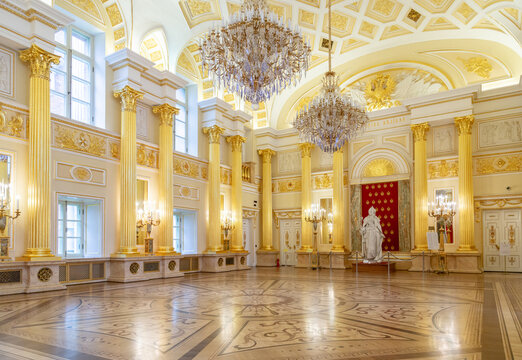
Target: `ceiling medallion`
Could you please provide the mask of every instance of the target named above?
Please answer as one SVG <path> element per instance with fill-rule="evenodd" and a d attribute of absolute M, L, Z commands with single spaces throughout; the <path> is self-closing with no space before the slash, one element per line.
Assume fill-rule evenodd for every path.
<path fill-rule="evenodd" d="M 295 85 L 305 73 L 309 66 L 311 47 L 304 39 L 297 27 L 293 30 L 288 26 L 284 24 L 284 20 L 270 11 L 265 0 L 245 0 L 240 9 L 231 17 L 228 22 L 219 28 L 212 28 L 200 43 L 201 56 L 203 69 L 207 68 L 212 76 L 217 87 L 225 87 L 228 91 L 238 93 L 242 99 L 251 102 L 254 110 L 259 109 L 259 103 L 269 100 L 274 93 L 279 93 L 289 85 Z"/>
<path fill-rule="evenodd" d="M 329 47 L 329 69 L 326 73 L 323 79 L 323 84 L 320 95 L 314 98 L 309 105 L 299 111 L 292 125 L 299 131 L 301 140 L 315 144 L 325 152 L 332 153 L 340 150 L 347 141 L 352 139 L 363 130 L 368 120 L 363 105 L 357 102 L 350 96 L 341 92 L 338 82 L 338 77 L 331 69 L 331 47 Z M 329 21 L 328 28 L 330 45 L 331 43 L 331 1 L 329 1 L 329 7 L 328 11 Z"/>

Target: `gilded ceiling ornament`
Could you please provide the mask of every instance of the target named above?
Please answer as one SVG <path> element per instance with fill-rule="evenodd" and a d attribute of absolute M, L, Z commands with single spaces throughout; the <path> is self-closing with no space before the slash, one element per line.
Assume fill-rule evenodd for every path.
<path fill-rule="evenodd" d="M 209 1 L 193 0 L 188 0 L 187 2 L 188 8 L 189 8 L 192 15 L 194 17 L 211 12 L 211 5 Z"/>
<path fill-rule="evenodd" d="M 97 7 L 96 6 L 93 1 L 89 0 L 67 0 L 71 3 L 84 11 L 98 20 L 102 22 L 103 22 Z"/>
<path fill-rule="evenodd" d="M 488 58 L 476 56 L 478 57 L 473 57 L 466 59 L 458 58 L 463 63 L 465 68 L 468 72 L 473 73 L 483 78 L 488 79 L 490 78 L 490 74 L 494 67 L 489 63 Z"/>
<path fill-rule="evenodd" d="M 472 130 L 472 126 L 474 122 L 474 115 L 469 115 L 467 116 L 457 117 L 455 118 L 455 122 L 459 136 L 465 134 L 471 134 Z"/>
<path fill-rule="evenodd" d="M 231 144 L 232 150 L 232 152 L 241 152 L 242 150 L 242 145 L 245 141 L 246 143 L 246 138 L 239 135 L 234 135 L 236 136 L 230 136 L 226 138 L 226 141 Z"/>
<path fill-rule="evenodd" d="M 374 177 L 389 176 L 395 174 L 395 167 L 393 163 L 389 160 L 385 159 L 375 159 L 368 163 L 365 167 L 363 171 L 363 177 Z"/>
<path fill-rule="evenodd" d="M 123 22 L 123 20 L 119 9 L 117 4 L 115 3 L 106 8 L 107 14 L 113 27 Z"/>
<path fill-rule="evenodd" d="M 220 142 L 220 136 L 224 133 L 224 129 L 218 126 L 219 125 L 214 125 L 212 126 L 203 128 L 203 133 L 207 135 L 208 135 L 210 144 L 219 144 Z"/>
<path fill-rule="evenodd" d="M 395 4 L 393 1 L 387 0 L 376 0 L 373 7 L 374 10 L 386 16 L 388 16 L 392 13 L 394 6 L 395 8 Z"/>
<path fill-rule="evenodd" d="M 155 106 L 153 108 L 153 113 L 158 114 L 160 114 L 160 125 L 166 124 L 168 126 L 172 127 L 173 123 L 173 115 L 177 114 L 179 113 L 179 109 L 166 103 L 161 105 Z"/>
<path fill-rule="evenodd" d="M 311 150 L 316 146 L 310 143 L 301 143 L 297 145 L 300 151 L 301 155 L 302 158 L 307 157 L 311 157 Z"/>
<path fill-rule="evenodd" d="M 271 161 L 272 155 L 273 157 L 276 153 L 274 150 L 270 149 L 262 149 L 257 151 L 260 156 L 262 156 L 263 163 L 270 163 Z"/>
<path fill-rule="evenodd" d="M 365 91 L 365 96 L 367 103 L 367 111 L 372 111 L 387 108 L 394 106 L 398 104 L 392 100 L 392 96 L 394 92 L 396 85 L 395 79 L 390 75 L 380 74 L 375 78 L 368 82 Z"/>
<path fill-rule="evenodd" d="M 127 111 L 136 112 L 137 102 L 138 99 L 142 99 L 144 93 L 136 90 L 127 85 L 123 89 L 114 92 L 114 98 L 120 98 L 121 103 L 122 107 L 122 111 Z"/>
<path fill-rule="evenodd" d="M 430 127 L 427 122 L 424 123 L 411 125 L 411 129 L 413 134 L 413 137 L 415 142 L 420 141 L 426 141 L 426 137 L 428 130 L 429 132 Z"/>
<path fill-rule="evenodd" d="M 28 62 L 31 70 L 31 76 L 35 77 L 39 77 L 48 80 L 50 79 L 50 72 L 52 64 L 59 64 L 60 60 L 59 56 L 46 51 L 34 44 L 33 43 L 29 49 L 23 50 L 20 54 L 20 59 L 24 62 Z"/>

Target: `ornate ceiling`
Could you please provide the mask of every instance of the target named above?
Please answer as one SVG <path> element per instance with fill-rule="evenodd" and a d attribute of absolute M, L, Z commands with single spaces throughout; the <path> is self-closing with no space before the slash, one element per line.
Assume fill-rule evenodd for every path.
<path fill-rule="evenodd" d="M 340 75 L 343 91 L 350 91 L 368 103 L 368 110 L 376 110 L 400 104 L 405 99 L 469 85 L 520 76 L 522 72 L 522 1 L 516 0 L 332 0 L 333 61 L 334 69 Z M 249 110 L 248 104 L 242 104 L 234 95 L 214 89 L 211 80 L 201 69 L 197 40 L 212 24 L 218 24 L 240 8 L 241 0 L 157 0 L 153 2 L 144 0 L 123 1 L 109 0 L 56 0 L 57 3 L 80 7 L 87 16 L 95 17 L 97 12 L 105 11 L 106 25 L 114 25 L 107 6 L 116 5 L 121 14 L 124 37 L 117 44 L 123 43 L 153 60 L 159 67 L 179 72 L 200 85 L 200 99 L 218 96 L 235 106 Z M 299 26 L 313 48 L 312 65 L 305 79 L 295 88 L 287 90 L 254 113 L 255 127 L 270 126 L 278 128 L 289 127 L 296 110 L 308 102 L 318 92 L 322 75 L 325 71 L 328 47 L 327 34 L 327 0 L 268 0 L 271 9 L 286 20 Z M 127 29 L 133 29 L 130 37 Z M 117 32 L 111 29 L 115 38 Z"/>

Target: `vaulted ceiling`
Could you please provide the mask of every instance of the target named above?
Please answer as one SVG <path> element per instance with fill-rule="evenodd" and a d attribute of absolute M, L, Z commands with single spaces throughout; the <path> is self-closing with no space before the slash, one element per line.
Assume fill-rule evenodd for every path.
<path fill-rule="evenodd" d="M 343 89 L 365 100 L 372 111 L 397 105 L 405 99 L 475 84 L 516 77 L 522 75 L 522 0 L 332 0 L 333 65 L 340 78 Z M 244 105 L 232 94 L 215 89 L 208 75 L 202 71 L 197 41 L 212 25 L 217 24 L 239 9 L 241 1 L 225 0 L 125 0 L 56 0 L 60 3 L 83 4 L 91 2 L 98 8 L 106 8 L 106 3 L 118 5 L 126 24 L 124 28 L 126 45 L 157 63 L 158 67 L 181 73 L 199 85 L 201 99 L 219 95 L 234 106 L 243 106 L 250 112 L 248 104 Z M 313 48 L 311 69 L 296 88 L 288 89 L 254 112 L 254 126 L 289 127 L 296 110 L 307 103 L 319 91 L 321 78 L 327 67 L 327 0 L 268 0 L 270 8 L 281 17 L 300 27 Z"/>

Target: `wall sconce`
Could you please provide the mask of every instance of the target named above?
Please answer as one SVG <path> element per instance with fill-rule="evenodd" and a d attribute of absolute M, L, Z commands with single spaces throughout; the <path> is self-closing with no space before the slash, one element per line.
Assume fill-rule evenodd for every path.
<path fill-rule="evenodd" d="M 11 219 L 13 220 L 17 218 L 22 214 L 19 208 L 19 196 L 16 196 L 16 210 L 12 211 L 13 206 L 9 207 L 8 193 L 9 195 L 10 185 L 6 184 L 2 181 L 0 184 L 0 231 L 4 231 L 7 225 L 7 219 Z"/>

